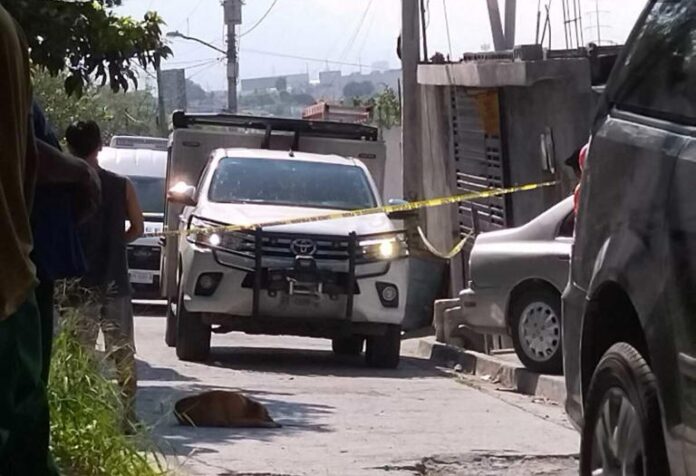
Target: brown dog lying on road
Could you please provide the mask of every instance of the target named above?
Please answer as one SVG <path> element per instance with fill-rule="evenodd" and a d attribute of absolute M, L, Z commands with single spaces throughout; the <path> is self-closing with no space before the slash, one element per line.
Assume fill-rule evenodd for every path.
<path fill-rule="evenodd" d="M 278 428 L 282 426 L 272 420 L 267 410 L 261 403 L 246 397 L 240 393 L 227 391 L 211 391 L 202 394 L 181 399 L 175 405 L 175 415 L 180 424 L 185 426 L 204 427 L 258 428 Z"/>

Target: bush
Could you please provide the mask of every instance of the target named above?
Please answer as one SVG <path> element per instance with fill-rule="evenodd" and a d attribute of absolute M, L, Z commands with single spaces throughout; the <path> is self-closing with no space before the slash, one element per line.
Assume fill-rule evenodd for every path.
<path fill-rule="evenodd" d="M 141 451 L 141 447 L 152 448 L 145 431 L 133 436 L 126 436 L 122 431 L 123 409 L 117 385 L 104 376 L 105 365 L 95 352 L 82 346 L 76 336 L 79 311 L 74 309 L 66 309 L 61 324 L 62 329 L 55 341 L 48 392 L 51 415 L 51 435 L 53 456 L 64 475 L 87 476 L 147 476 L 164 474 L 159 456 L 152 450 Z"/>

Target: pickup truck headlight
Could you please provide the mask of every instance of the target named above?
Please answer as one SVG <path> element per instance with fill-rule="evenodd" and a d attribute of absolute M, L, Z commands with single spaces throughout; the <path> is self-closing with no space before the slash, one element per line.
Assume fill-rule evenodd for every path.
<path fill-rule="evenodd" d="M 408 252 L 405 241 L 403 237 L 393 237 L 387 238 L 362 241 L 359 244 L 362 251 L 362 256 L 368 259 L 387 260 L 395 259 L 401 257 L 407 256 Z"/>
<path fill-rule="evenodd" d="M 190 232 L 187 237 L 188 241 L 201 246 L 234 250 L 238 250 L 243 240 L 240 235 L 232 232 L 217 232 L 213 230 L 225 225 L 210 222 L 193 216 L 190 222 L 189 227 Z"/>

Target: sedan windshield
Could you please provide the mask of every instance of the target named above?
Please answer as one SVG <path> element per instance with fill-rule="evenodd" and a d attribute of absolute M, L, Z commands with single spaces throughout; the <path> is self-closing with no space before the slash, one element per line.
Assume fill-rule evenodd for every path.
<path fill-rule="evenodd" d="M 354 166 L 290 160 L 225 158 L 220 161 L 212 178 L 209 193 L 209 200 L 215 202 L 231 202 L 254 203 L 348 210 L 375 207 L 376 202 L 365 174 L 361 168 Z"/>

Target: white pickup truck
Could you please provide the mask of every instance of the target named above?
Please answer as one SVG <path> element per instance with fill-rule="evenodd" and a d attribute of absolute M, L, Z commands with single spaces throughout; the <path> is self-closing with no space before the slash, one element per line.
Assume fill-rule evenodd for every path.
<path fill-rule="evenodd" d="M 231 142 L 248 143 L 250 138 L 269 144 L 263 135 L 244 132 L 245 136 L 227 130 L 212 132 L 210 124 L 191 126 L 193 115 L 182 118 L 187 127 L 175 128 L 169 167 L 169 207 L 178 206 L 175 226 L 180 232 L 179 238 L 167 238 L 167 261 L 175 257 L 175 287 L 169 295 L 167 343 L 176 347 L 178 357 L 184 360 L 205 360 L 210 353 L 211 334 L 238 331 L 254 334 L 295 335 L 332 339 L 335 353 L 360 355 L 365 345 L 365 359 L 369 366 L 391 368 L 399 364 L 401 329 L 407 297 L 408 273 L 408 251 L 404 234 L 392 220 L 404 217 L 377 214 L 295 224 L 276 224 L 282 221 L 381 206 L 380 191 L 366 165 L 352 157 L 280 149 L 284 135 L 274 148 L 218 147 L 207 151 L 207 161 L 194 188 L 176 162 L 191 164 L 191 153 L 183 144 L 211 144 L 210 133 L 238 139 Z M 334 140 L 336 150 L 351 142 L 374 148 L 368 141 L 320 136 L 322 147 Z M 282 129 L 303 127 L 304 120 L 280 122 Z M 305 131 L 305 150 L 312 147 L 313 131 Z M 225 224 L 242 227 L 234 231 L 214 231 Z M 225 126 L 238 115 L 217 118 Z M 350 131 L 353 125 L 334 125 L 338 131 Z M 277 225 L 259 227 L 266 222 Z"/>

